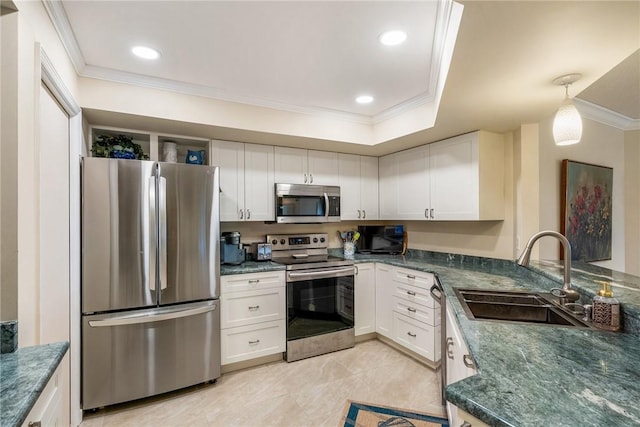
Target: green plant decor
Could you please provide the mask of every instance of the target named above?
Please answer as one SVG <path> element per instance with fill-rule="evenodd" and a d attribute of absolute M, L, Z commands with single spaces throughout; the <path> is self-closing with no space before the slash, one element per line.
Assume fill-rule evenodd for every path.
<path fill-rule="evenodd" d="M 97 140 L 93 142 L 91 151 L 92 151 L 94 157 L 102 157 L 126 159 L 148 160 L 149 156 L 145 154 L 140 145 L 136 143 L 134 143 L 131 137 L 123 135 L 110 136 L 106 135 L 99 135 Z"/>

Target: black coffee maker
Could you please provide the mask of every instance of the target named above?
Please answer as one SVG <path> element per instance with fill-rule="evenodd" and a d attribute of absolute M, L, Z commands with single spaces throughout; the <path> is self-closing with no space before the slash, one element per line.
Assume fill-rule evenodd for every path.
<path fill-rule="evenodd" d="M 220 240 L 220 256 L 221 264 L 234 265 L 242 264 L 245 260 L 245 248 L 242 247 L 241 240 L 241 234 L 237 231 L 232 231 L 230 232 L 222 232 Z"/>

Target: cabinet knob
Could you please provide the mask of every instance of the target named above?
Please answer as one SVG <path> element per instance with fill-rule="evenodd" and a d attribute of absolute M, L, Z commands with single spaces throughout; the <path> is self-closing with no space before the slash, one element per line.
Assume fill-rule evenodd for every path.
<path fill-rule="evenodd" d="M 241 208 L 239 211 L 239 216 L 241 220 L 244 219 L 244 212 Z"/>
<path fill-rule="evenodd" d="M 466 367 L 471 368 L 475 368 L 475 364 L 473 360 L 469 354 L 465 354 L 463 357 L 463 361 Z"/>
<path fill-rule="evenodd" d="M 310 179 L 310 183 L 313 183 L 313 175 L 311 174 L 309 174 Z"/>
<path fill-rule="evenodd" d="M 307 175 L 305 172 L 304 177 L 304 182 L 306 185 L 307 181 Z"/>
<path fill-rule="evenodd" d="M 427 218 L 429 218 L 428 213 L 428 209 L 425 209 L 425 213 L 424 211 L 425 218 L 429 219 Z"/>
<path fill-rule="evenodd" d="M 408 295 L 413 296 L 417 295 L 414 293 L 416 292 L 411 291 L 406 291 Z"/>
<path fill-rule="evenodd" d="M 466 421 L 465 421 L 459 426 L 462 427 L 472 427 L 472 424 Z"/>
<path fill-rule="evenodd" d="M 247 209 L 247 219 L 248 221 L 251 217 L 250 211 L 251 210 Z"/>
<path fill-rule="evenodd" d="M 358 214 L 358 219 L 362 218 L 361 217 L 361 211 L 359 210 L 357 210 Z"/>
<path fill-rule="evenodd" d="M 254 311 L 259 309 L 261 307 L 258 305 L 254 305 L 256 306 L 250 306 L 247 308 L 251 311 Z"/>
<path fill-rule="evenodd" d="M 415 338 L 417 336 L 416 334 L 411 332 L 407 332 L 407 336 L 408 335 L 411 337 Z"/>
<path fill-rule="evenodd" d="M 416 309 L 411 307 L 407 307 L 407 310 L 412 313 L 415 313 L 416 311 Z"/>
<path fill-rule="evenodd" d="M 249 341 L 247 342 L 251 345 L 260 343 L 260 340 L 258 339 L 254 341 Z"/>
<path fill-rule="evenodd" d="M 41 421 L 37 421 L 35 422 L 30 422 L 28 423 L 28 427 L 40 427 L 42 426 Z"/>
<path fill-rule="evenodd" d="M 432 209 L 434 208 L 430 209 L 430 218 L 433 219 L 434 219 L 434 209 Z"/>
<path fill-rule="evenodd" d="M 366 210 L 362 210 L 363 215 L 363 219 L 366 219 Z"/>

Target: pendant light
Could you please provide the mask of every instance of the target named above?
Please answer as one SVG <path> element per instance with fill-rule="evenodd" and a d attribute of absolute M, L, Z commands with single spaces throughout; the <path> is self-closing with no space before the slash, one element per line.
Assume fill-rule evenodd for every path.
<path fill-rule="evenodd" d="M 553 124 L 553 134 L 556 145 L 561 146 L 579 143 L 582 135 L 582 121 L 579 113 L 573 102 L 569 97 L 568 92 L 568 87 L 580 78 L 582 74 L 570 74 L 556 78 L 553 82 L 556 85 L 565 86 L 565 98 L 558 110 L 555 116 Z"/>

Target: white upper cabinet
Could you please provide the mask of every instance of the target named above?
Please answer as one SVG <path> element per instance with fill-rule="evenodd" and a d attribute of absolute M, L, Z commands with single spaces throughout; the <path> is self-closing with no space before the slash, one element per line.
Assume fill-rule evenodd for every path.
<path fill-rule="evenodd" d="M 220 221 L 273 221 L 275 217 L 274 212 L 274 146 L 248 144 L 226 141 L 213 141 L 212 148 L 212 164 L 220 167 Z"/>
<path fill-rule="evenodd" d="M 296 184 L 335 185 L 339 185 L 339 176 L 338 153 L 282 147 L 275 147 L 275 182 L 279 183 Z"/>
<path fill-rule="evenodd" d="M 483 131 L 479 131 L 393 154 L 380 158 L 380 210 L 382 219 L 429 220 L 504 220 L 504 144 L 502 136 Z M 394 190 L 398 195 L 389 194 Z"/>
<path fill-rule="evenodd" d="M 341 188 L 341 220 L 355 220 L 378 219 L 378 159 L 374 157 L 344 154 L 339 154 L 339 171 L 340 179 L 339 184 Z"/>

